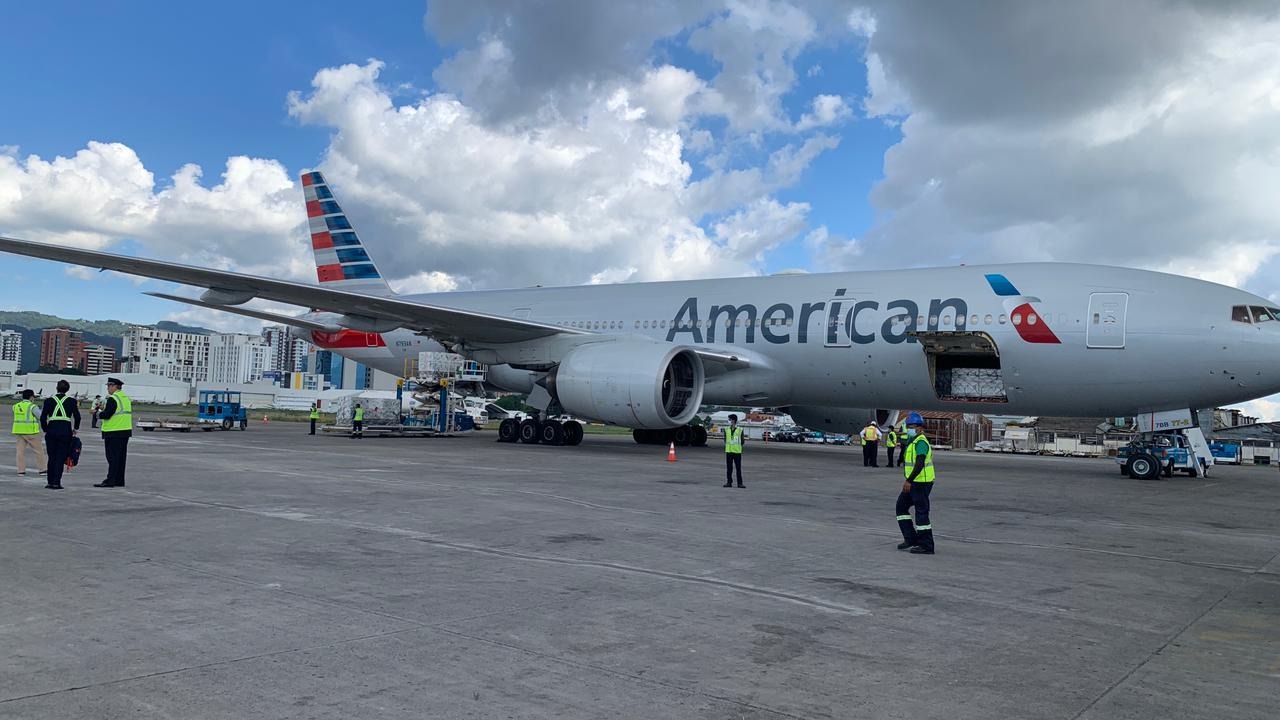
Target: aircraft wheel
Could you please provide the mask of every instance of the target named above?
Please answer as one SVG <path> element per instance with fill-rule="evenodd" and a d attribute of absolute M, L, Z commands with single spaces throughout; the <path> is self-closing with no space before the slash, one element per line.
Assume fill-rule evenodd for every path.
<path fill-rule="evenodd" d="M 1127 464 L 1127 468 L 1131 477 L 1142 480 L 1147 480 L 1156 479 L 1160 474 L 1161 470 L 1161 466 L 1151 454 L 1141 453 L 1131 457 Z"/>
<path fill-rule="evenodd" d="M 634 442 L 638 444 L 649 444 L 649 439 L 646 430 L 637 428 L 632 432 Z"/>
<path fill-rule="evenodd" d="M 519 421 L 513 418 L 506 418 L 500 424 L 498 430 L 498 438 L 499 442 L 515 443 L 520 439 L 520 425 Z"/>
<path fill-rule="evenodd" d="M 519 430 L 519 438 L 521 442 L 528 444 L 535 444 L 540 442 L 541 438 L 541 422 L 531 419 L 526 419 L 520 423 Z"/>
<path fill-rule="evenodd" d="M 575 446 L 580 444 L 584 437 L 584 430 L 582 425 L 575 421 L 567 421 L 563 423 L 564 439 L 564 445 Z"/>
<path fill-rule="evenodd" d="M 549 420 L 541 423 L 540 432 L 540 439 L 542 444 L 547 445 L 558 446 L 563 444 L 565 440 L 565 433 L 564 428 L 559 421 Z"/>
<path fill-rule="evenodd" d="M 691 444 L 692 436 L 692 432 L 690 426 L 682 426 L 673 430 L 674 441 L 677 446 L 686 447 Z"/>
<path fill-rule="evenodd" d="M 691 428 L 692 436 L 691 444 L 696 447 L 706 447 L 708 442 L 708 434 L 706 428 L 699 426 L 694 426 Z"/>

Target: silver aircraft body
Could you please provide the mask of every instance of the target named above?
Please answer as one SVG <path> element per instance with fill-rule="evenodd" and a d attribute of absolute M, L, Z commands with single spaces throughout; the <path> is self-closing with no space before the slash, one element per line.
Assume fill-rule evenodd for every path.
<path fill-rule="evenodd" d="M 0 250 L 204 287 L 201 297 L 158 296 L 290 325 L 300 337 L 378 369 L 401 375 L 421 350 L 448 350 L 490 365 L 489 381 L 502 388 L 531 393 L 531 401 L 545 407 L 555 403 L 571 414 L 635 428 L 683 427 L 702 404 L 788 407 L 802 425 L 847 431 L 866 417 L 864 408 L 941 410 L 991 414 L 1125 416 L 1164 410 L 1210 408 L 1280 392 L 1280 310 L 1264 298 L 1227 286 L 1165 273 L 1082 264 L 1038 263 L 772 276 L 667 282 L 400 295 L 392 293 L 319 172 L 302 174 L 319 285 L 2 238 Z M 299 306 L 305 313 L 288 317 L 239 307 L 255 297 Z"/>

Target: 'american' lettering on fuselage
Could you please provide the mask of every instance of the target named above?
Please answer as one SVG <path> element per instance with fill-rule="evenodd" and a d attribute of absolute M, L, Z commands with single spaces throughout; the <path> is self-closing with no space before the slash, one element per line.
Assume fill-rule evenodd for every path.
<path fill-rule="evenodd" d="M 920 305 L 908 298 L 888 301 L 883 308 L 888 314 L 880 325 L 878 333 L 864 333 L 858 329 L 859 316 L 865 313 L 882 310 L 879 301 L 845 298 L 846 289 L 837 289 L 830 301 L 804 302 L 798 310 L 791 304 L 781 302 L 768 306 L 761 314 L 755 304 L 712 305 L 704 319 L 699 310 L 699 299 L 689 297 L 676 314 L 665 338 L 670 343 L 685 334 L 692 343 L 737 343 L 740 328 L 745 334 L 741 342 L 755 344 L 757 331 L 765 342 L 778 344 L 811 342 L 810 319 L 816 315 L 825 319 L 822 336 L 813 340 L 827 345 L 870 344 L 880 339 L 890 344 L 918 342 L 909 333 L 918 330 L 923 317 L 929 331 L 936 331 L 944 314 L 964 318 L 968 315 L 968 305 L 962 298 L 930 299 L 927 314 L 920 313 Z M 957 326 L 963 326 L 965 320 L 957 319 Z"/>

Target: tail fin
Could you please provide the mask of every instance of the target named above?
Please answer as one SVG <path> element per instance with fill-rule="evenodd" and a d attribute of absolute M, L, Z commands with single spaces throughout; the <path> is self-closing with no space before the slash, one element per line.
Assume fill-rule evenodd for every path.
<path fill-rule="evenodd" d="M 394 294 L 362 244 L 346 215 L 335 199 L 321 172 L 305 172 L 301 176 L 318 279 L 322 286 L 345 290 L 353 290 L 380 295 Z"/>

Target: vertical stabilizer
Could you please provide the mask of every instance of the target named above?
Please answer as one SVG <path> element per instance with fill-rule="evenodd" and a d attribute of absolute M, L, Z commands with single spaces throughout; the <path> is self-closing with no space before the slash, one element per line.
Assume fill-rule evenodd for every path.
<path fill-rule="evenodd" d="M 335 199 L 322 173 L 314 171 L 301 174 L 308 218 L 310 235 L 320 284 L 325 287 L 383 295 L 394 294 L 371 258 L 344 212 Z"/>

